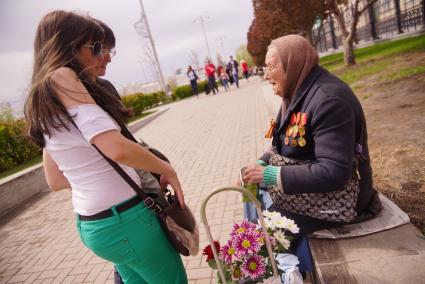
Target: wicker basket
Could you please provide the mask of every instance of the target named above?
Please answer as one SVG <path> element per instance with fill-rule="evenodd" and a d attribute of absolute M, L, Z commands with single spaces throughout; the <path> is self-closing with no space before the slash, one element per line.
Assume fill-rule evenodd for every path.
<path fill-rule="evenodd" d="M 235 186 L 230 186 L 228 187 L 220 187 L 216 188 L 203 200 L 200 211 L 201 221 L 204 225 L 207 235 L 208 240 L 211 246 L 212 251 L 216 262 L 220 277 L 223 283 L 227 283 L 226 282 L 223 269 L 219 261 L 218 254 L 214 244 L 213 239 L 209 225 L 206 216 L 206 206 L 211 197 L 219 193 L 226 191 L 237 191 L 242 193 L 248 197 L 254 204 L 256 208 L 259 219 L 264 235 L 269 236 L 268 235 L 264 219 L 261 210 L 261 205 L 257 198 L 249 191 L 244 188 Z M 270 241 L 268 237 L 265 237 L 265 241 L 268 253 L 269 253 L 271 263 L 273 272 L 273 276 L 267 279 L 262 283 L 271 283 L 269 284 L 281 283 L 276 263 L 274 258 Z"/>

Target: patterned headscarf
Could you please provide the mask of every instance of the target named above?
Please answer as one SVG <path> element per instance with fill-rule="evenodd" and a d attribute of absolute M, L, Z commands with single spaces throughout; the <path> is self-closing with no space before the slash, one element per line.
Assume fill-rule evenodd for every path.
<path fill-rule="evenodd" d="M 309 40 L 299 35 L 288 35 L 276 39 L 271 42 L 269 48 L 276 48 L 281 60 L 284 72 L 283 85 L 283 99 L 282 110 L 285 112 L 292 99 L 303 82 L 309 74 L 314 66 L 318 64 L 318 54 L 311 44 Z"/>

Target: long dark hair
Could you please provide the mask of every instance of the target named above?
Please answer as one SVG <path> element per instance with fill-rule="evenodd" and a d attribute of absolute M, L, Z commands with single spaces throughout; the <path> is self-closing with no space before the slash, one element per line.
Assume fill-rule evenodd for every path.
<path fill-rule="evenodd" d="M 30 90 L 25 102 L 24 111 L 27 121 L 27 135 L 40 147 L 45 147 L 44 134 L 50 136 L 49 126 L 59 131 L 63 128 L 69 129 L 67 122 L 72 120 L 67 110 L 55 93 L 51 77 L 55 70 L 61 67 L 68 67 L 74 70 L 98 105 L 108 106 L 110 112 L 120 125 L 124 124 L 124 111 L 122 105 L 116 104 L 116 99 L 111 95 L 109 90 L 91 81 L 82 66 L 75 57 L 76 52 L 86 43 L 104 40 L 105 34 L 104 30 L 98 23 L 88 16 L 65 11 L 58 10 L 49 13 L 43 17 L 38 26 L 34 42 L 34 64 Z"/>

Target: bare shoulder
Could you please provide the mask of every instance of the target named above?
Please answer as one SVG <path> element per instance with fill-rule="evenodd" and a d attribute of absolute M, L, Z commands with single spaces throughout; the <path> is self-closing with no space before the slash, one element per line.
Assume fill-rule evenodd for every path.
<path fill-rule="evenodd" d="M 70 68 L 66 67 L 60 67 L 54 71 L 51 77 L 53 85 L 54 90 L 56 94 L 63 103 L 65 107 L 70 107 L 82 104 L 86 104 L 95 103 L 86 88 L 82 83 L 75 72 L 75 71 Z"/>

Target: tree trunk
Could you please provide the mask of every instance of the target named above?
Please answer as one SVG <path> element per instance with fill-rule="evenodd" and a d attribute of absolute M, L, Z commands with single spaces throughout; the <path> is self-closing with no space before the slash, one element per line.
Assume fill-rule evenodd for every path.
<path fill-rule="evenodd" d="M 355 59 L 353 41 L 353 36 L 351 35 L 347 37 L 344 37 L 343 40 L 344 58 L 344 62 L 346 66 L 352 66 L 356 64 Z"/>

